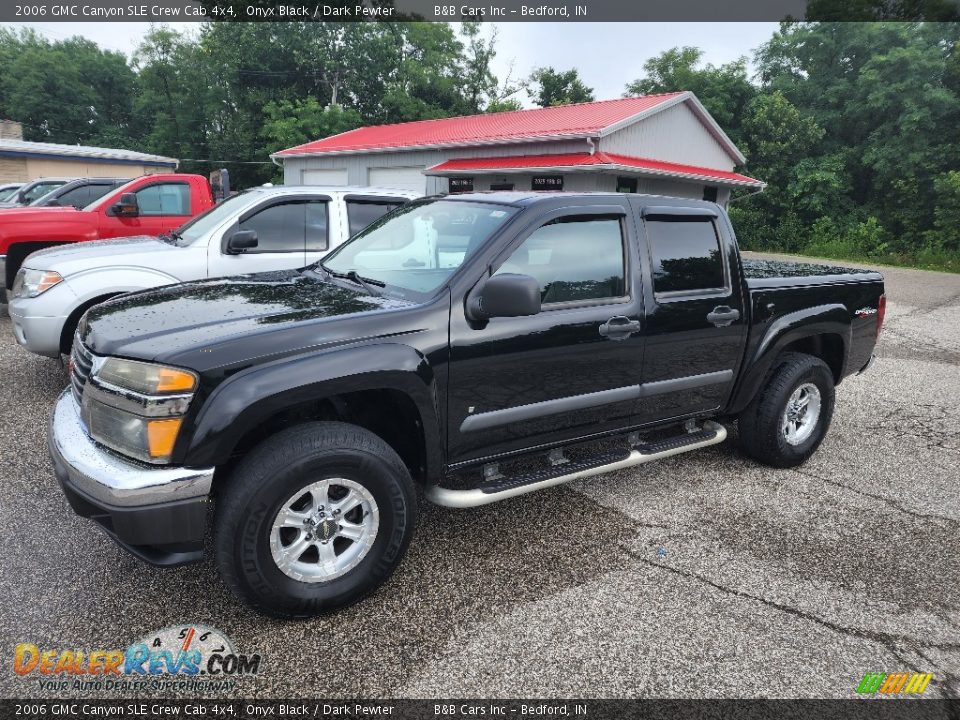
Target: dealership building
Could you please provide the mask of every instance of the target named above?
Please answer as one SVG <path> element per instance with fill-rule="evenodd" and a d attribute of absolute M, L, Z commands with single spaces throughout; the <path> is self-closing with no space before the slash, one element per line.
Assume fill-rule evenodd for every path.
<path fill-rule="evenodd" d="M 285 184 L 376 186 L 412 190 L 428 194 L 494 190 L 542 190 L 634 192 L 713 200 L 725 205 L 733 189 L 761 190 L 765 183 L 733 171 L 746 159 L 696 97 L 689 91 L 552 107 L 359 128 L 274 153 L 270 158 L 283 167 Z"/>
<path fill-rule="evenodd" d="M 24 182 L 43 177 L 93 178 L 98 177 L 133 177 L 147 174 L 172 172 L 177 169 L 178 159 L 145 153 L 120 149 L 26 141 L 22 140 L 22 128 L 20 123 L 8 120 L 0 120 L 0 183 Z"/>

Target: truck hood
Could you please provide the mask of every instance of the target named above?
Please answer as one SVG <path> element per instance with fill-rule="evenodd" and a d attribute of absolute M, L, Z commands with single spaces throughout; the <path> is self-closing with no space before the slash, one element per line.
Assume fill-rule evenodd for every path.
<path fill-rule="evenodd" d="M 32 207 L 22 206 L 12 203 L 0 203 L 0 210 L 2 210 L 0 217 L 4 222 L 13 220 L 18 221 L 29 221 L 34 218 L 40 216 L 45 218 L 49 218 L 51 213 L 70 213 L 75 214 L 80 212 L 75 207 L 69 206 L 37 207 Z"/>
<path fill-rule="evenodd" d="M 57 271 L 65 278 L 82 271 L 110 266 L 143 266 L 154 268 L 163 261 L 158 258 L 163 253 L 174 253 L 183 249 L 150 236 L 136 236 L 125 238 L 98 240 L 62 245 L 40 250 L 34 253 L 24 262 L 24 266 L 32 269 Z"/>
<path fill-rule="evenodd" d="M 414 307 L 412 302 L 370 295 L 361 289 L 332 282 L 307 269 L 264 273 L 179 284 L 117 297 L 90 310 L 81 322 L 79 330 L 82 342 L 96 355 L 110 355 L 172 363 L 200 371 L 229 365 L 240 366 L 253 358 L 299 351 L 308 347 L 345 342 L 378 334 L 377 329 L 365 330 L 363 317 Z M 396 323 L 375 324 L 389 326 L 391 334 L 397 331 Z"/>

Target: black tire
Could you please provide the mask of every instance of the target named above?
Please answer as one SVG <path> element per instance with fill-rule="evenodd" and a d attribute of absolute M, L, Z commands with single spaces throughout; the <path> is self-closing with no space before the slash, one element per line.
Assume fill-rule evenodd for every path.
<path fill-rule="evenodd" d="M 795 467 L 806 461 L 818 448 L 829 428 L 833 413 L 835 400 L 834 378 L 830 368 L 819 358 L 800 353 L 784 353 L 777 359 L 764 384 L 748 407 L 738 417 L 740 445 L 746 454 L 764 464 L 779 468 Z M 797 389 L 808 383 L 814 384 L 819 392 L 820 407 L 818 417 L 811 433 L 805 440 L 796 444 L 789 443 L 783 431 L 782 420 L 790 398 Z"/>
<path fill-rule="evenodd" d="M 267 439 L 243 459 L 224 486 L 217 500 L 214 533 L 215 556 L 221 575 L 231 590 L 256 610 L 275 617 L 300 618 L 332 611 L 359 601 L 386 581 L 400 562 L 410 542 L 417 520 L 416 490 L 408 470 L 396 452 L 379 437 L 362 428 L 339 422 L 311 422 L 287 429 Z M 271 528 L 279 510 L 299 490 L 322 478 L 345 478 L 361 485 L 376 501 L 380 522 L 372 545 L 356 566 L 339 577 L 323 582 L 301 582 L 282 572 L 274 560 L 270 547 Z"/>

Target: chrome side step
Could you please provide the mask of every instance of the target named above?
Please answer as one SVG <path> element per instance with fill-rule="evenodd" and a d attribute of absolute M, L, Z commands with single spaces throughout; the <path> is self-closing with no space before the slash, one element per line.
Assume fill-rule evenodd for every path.
<path fill-rule="evenodd" d="M 444 488 L 437 485 L 427 485 L 425 495 L 431 502 L 445 507 L 458 508 L 477 507 L 572 481 L 608 473 L 724 442 L 727 436 L 726 428 L 714 421 L 704 421 L 702 430 L 712 432 L 711 436 L 704 438 L 700 432 L 693 433 L 697 439 L 683 444 L 684 436 L 680 435 L 665 442 L 634 448 L 622 459 L 569 473 L 546 478 L 538 481 L 510 486 L 494 491 L 477 488 L 462 490 Z"/>

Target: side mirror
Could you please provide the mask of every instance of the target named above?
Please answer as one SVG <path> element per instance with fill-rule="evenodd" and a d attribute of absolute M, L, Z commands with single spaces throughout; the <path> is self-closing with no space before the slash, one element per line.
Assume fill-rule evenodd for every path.
<path fill-rule="evenodd" d="M 253 230 L 240 230 L 231 234 L 227 240 L 226 247 L 227 254 L 244 254 L 248 249 L 258 247 L 258 239 L 257 232 Z"/>
<path fill-rule="evenodd" d="M 20 205 L 24 205 L 27 201 L 26 197 L 23 191 L 17 191 L 15 198 L 15 202 Z"/>
<path fill-rule="evenodd" d="M 541 310 L 541 290 L 538 282 L 531 276 L 520 274 L 503 274 L 492 276 L 473 293 L 468 304 L 468 314 L 472 319 L 481 320 L 498 317 L 516 317 L 537 315 Z"/>
<path fill-rule="evenodd" d="M 120 200 L 111 207 L 116 216 L 125 217 L 135 217 L 139 215 L 139 208 L 137 198 L 134 193 L 125 193 L 120 196 Z"/>

